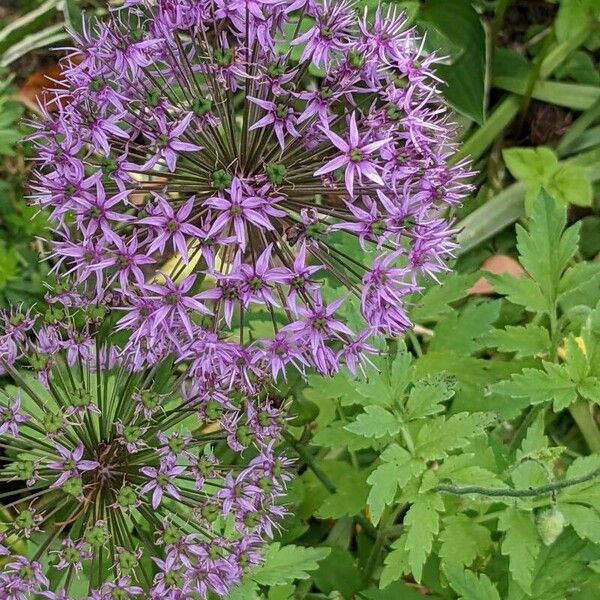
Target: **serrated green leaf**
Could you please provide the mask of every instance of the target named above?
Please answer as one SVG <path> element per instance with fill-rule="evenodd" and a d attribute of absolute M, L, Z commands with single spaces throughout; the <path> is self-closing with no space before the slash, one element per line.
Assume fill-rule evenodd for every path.
<path fill-rule="evenodd" d="M 600 468 L 600 453 L 587 456 L 583 456 L 576 458 L 567 470 L 566 476 L 568 479 L 582 477 L 591 473 Z"/>
<path fill-rule="evenodd" d="M 521 448 L 516 451 L 516 459 L 519 461 L 528 456 L 535 456 L 539 451 L 544 450 L 548 447 L 548 438 L 544 433 L 545 429 L 544 420 L 544 414 L 540 413 L 533 423 L 528 429 L 526 435 L 521 444 Z"/>
<path fill-rule="evenodd" d="M 495 329 L 482 336 L 481 341 L 488 346 L 496 348 L 501 352 L 512 353 L 516 353 L 516 357 L 534 356 L 548 352 L 550 345 L 550 337 L 547 329 L 538 325 L 530 323 L 524 326 L 508 326 L 504 329 Z"/>
<path fill-rule="evenodd" d="M 578 393 L 586 399 L 596 403 L 600 405 L 600 378 L 596 377 L 586 377 L 578 386 Z"/>
<path fill-rule="evenodd" d="M 392 362 L 386 364 L 382 372 L 382 379 L 388 391 L 388 397 L 391 404 L 399 401 L 402 397 L 413 376 L 412 357 L 402 342 Z"/>
<path fill-rule="evenodd" d="M 471 571 L 463 569 L 457 565 L 454 564 L 445 566 L 444 571 L 452 588 L 458 593 L 460 599 L 465 600 L 500 600 L 500 596 L 495 586 L 485 574 L 477 575 Z"/>
<path fill-rule="evenodd" d="M 490 532 L 487 528 L 463 514 L 457 514 L 444 519 L 444 526 L 439 537 L 441 543 L 439 554 L 445 567 L 451 565 L 470 566 L 477 557 L 485 556 L 492 544 Z"/>
<path fill-rule="evenodd" d="M 420 379 L 413 387 L 410 392 L 405 408 L 405 417 L 407 421 L 420 419 L 437 414 L 444 411 L 444 407 L 441 403 L 449 399 L 454 395 L 455 381 L 452 379 L 441 374 Z"/>
<path fill-rule="evenodd" d="M 585 168 L 579 165 L 566 164 L 562 164 L 553 174 L 549 181 L 544 185 L 551 196 L 559 203 L 565 206 L 571 204 L 579 206 L 591 206 L 593 198 L 593 189 Z"/>
<path fill-rule="evenodd" d="M 482 334 L 490 329 L 498 317 L 500 310 L 500 301 L 488 301 L 477 304 L 470 304 L 462 312 L 449 314 L 435 329 L 435 334 L 430 343 L 429 350 L 434 351 L 452 347 L 456 352 L 466 355 L 470 355 L 483 346 L 480 340 Z"/>
<path fill-rule="evenodd" d="M 574 306 L 586 305 L 593 309 L 600 300 L 600 263 L 582 262 L 574 265 L 566 270 L 560 281 L 558 298 L 561 308 L 565 311 Z"/>
<path fill-rule="evenodd" d="M 329 555 L 331 549 L 323 547 L 309 548 L 293 545 L 282 546 L 278 543 L 272 543 L 267 548 L 264 554 L 264 562 L 250 574 L 250 578 L 257 583 L 263 585 L 276 585 L 293 582 L 298 579 L 306 579 L 310 577 L 309 573 L 319 567 L 318 563 Z"/>
<path fill-rule="evenodd" d="M 471 414 L 465 412 L 454 415 L 447 419 L 440 417 L 426 422 L 419 432 L 415 451 L 416 455 L 426 460 L 432 460 L 446 457 L 451 450 L 464 446 L 469 439 L 484 432 L 486 428 L 494 422 L 495 418 L 489 413 L 475 413 Z"/>
<path fill-rule="evenodd" d="M 375 526 L 378 524 L 385 506 L 389 505 L 394 501 L 399 483 L 399 476 L 401 473 L 405 475 L 407 471 L 399 471 L 398 466 L 393 463 L 383 463 L 372 472 L 367 481 L 371 486 L 367 501 L 370 510 L 371 520 Z"/>
<path fill-rule="evenodd" d="M 390 412 L 378 405 L 370 405 L 365 407 L 365 411 L 358 416 L 355 421 L 345 426 L 346 430 L 361 436 L 368 438 L 378 439 L 387 436 L 391 436 L 397 434 L 400 430 L 400 425 L 397 418 Z"/>
<path fill-rule="evenodd" d="M 391 444 L 381 455 L 382 462 L 369 476 L 367 480 L 371 487 L 367 501 L 371 512 L 371 519 L 374 524 L 378 523 L 385 506 L 392 504 L 398 489 L 404 487 L 411 478 L 419 474 L 424 468 L 424 464 L 418 462 L 403 448 L 396 444 Z"/>
<path fill-rule="evenodd" d="M 395 581 L 399 579 L 405 574 L 410 573 L 409 558 L 409 554 L 406 548 L 406 535 L 403 535 L 392 544 L 392 550 L 387 555 L 384 560 L 384 567 L 381 574 L 379 582 L 380 588 L 385 588 Z"/>
<path fill-rule="evenodd" d="M 515 179 L 528 182 L 531 181 L 543 184 L 546 183 L 558 167 L 558 160 L 555 153 L 547 147 L 527 148 L 521 148 L 513 147 L 502 151 L 502 155 L 507 168 L 511 174 Z"/>
<path fill-rule="evenodd" d="M 364 372 L 355 377 L 347 372 L 347 385 L 352 388 L 352 392 L 344 395 L 341 400 L 341 406 L 360 405 L 369 405 L 376 404 L 387 408 L 392 402 L 389 392 L 389 388 L 386 384 L 382 375 L 382 371 L 387 367 L 387 356 L 372 360 L 373 364 L 364 366 Z"/>
<path fill-rule="evenodd" d="M 568 522 L 573 528 L 579 537 L 583 539 L 588 539 L 596 544 L 600 544 L 600 514 L 593 508 L 578 504 L 574 504 L 559 502 L 559 506 L 560 510 Z"/>
<path fill-rule="evenodd" d="M 499 489 L 507 487 L 506 483 L 499 479 L 497 475 L 488 469 L 472 463 L 476 460 L 474 454 L 462 454 L 448 457 L 435 473 L 437 481 L 446 479 L 457 485 L 473 485 Z M 472 464 L 464 464 L 465 462 Z"/>
<path fill-rule="evenodd" d="M 575 382 L 580 382 L 585 379 L 589 371 L 589 363 L 586 354 L 579 345 L 573 334 L 569 334 L 565 343 L 565 368 L 571 379 Z"/>
<path fill-rule="evenodd" d="M 513 507 L 509 507 L 500 515 L 497 528 L 505 533 L 501 548 L 502 554 L 508 556 L 510 572 L 514 580 L 527 592 L 531 592 L 534 570 L 541 547 L 540 539 L 532 516 Z"/>
<path fill-rule="evenodd" d="M 580 600 L 574 589 L 588 578 L 591 574 L 587 566 L 591 560 L 600 558 L 600 550 L 588 542 L 580 539 L 571 529 L 567 529 L 552 545 L 542 547 L 536 561 L 531 589 L 531 594 L 526 594 L 519 585 L 510 585 L 506 600 L 564 600 L 569 597 Z M 595 600 L 595 595 L 585 600 Z"/>
<path fill-rule="evenodd" d="M 536 461 L 529 460 L 517 465 L 513 470 L 511 474 L 511 478 L 516 489 L 528 489 L 541 486 L 547 484 L 549 481 L 549 475 L 546 467 Z"/>
<path fill-rule="evenodd" d="M 492 386 L 493 390 L 500 394 L 518 398 L 527 398 L 530 404 L 537 404 L 552 400 L 554 409 L 557 412 L 571 405 L 577 398 L 577 384 L 571 380 L 565 366 L 543 361 L 544 370 L 536 369 L 525 369 L 519 374 L 512 375 L 511 380 L 501 382 Z"/>
<path fill-rule="evenodd" d="M 493 286 L 496 292 L 506 296 L 509 301 L 524 307 L 531 312 L 547 312 L 551 309 L 548 301 L 544 296 L 540 287 L 535 281 L 526 277 L 520 277 L 518 278 L 508 274 L 500 275 L 486 274 L 486 277 Z"/>
<path fill-rule="evenodd" d="M 454 273 L 443 279 L 442 285 L 435 284 L 428 288 L 422 296 L 415 300 L 416 305 L 410 313 L 411 318 L 416 322 L 425 323 L 432 320 L 436 320 L 454 310 L 450 305 L 467 296 L 467 290 L 474 284 L 478 277 L 478 274 L 466 274 Z"/>
<path fill-rule="evenodd" d="M 439 532 L 439 515 L 444 509 L 444 504 L 439 494 L 429 492 L 418 496 L 405 516 L 404 522 L 408 530 L 406 537 L 406 549 L 408 553 L 408 564 L 416 581 L 421 582 L 423 567 L 431 551 L 434 537 Z"/>
<path fill-rule="evenodd" d="M 566 219 L 566 212 L 564 208 L 559 208 L 554 201 L 546 192 L 542 191 L 535 204 L 527 230 L 517 224 L 517 247 L 519 251 L 519 259 L 522 265 L 538 285 L 547 299 L 551 302 L 555 301 L 561 276 L 567 265 L 577 250 L 579 237 L 579 226 L 573 226 L 565 231 Z"/>

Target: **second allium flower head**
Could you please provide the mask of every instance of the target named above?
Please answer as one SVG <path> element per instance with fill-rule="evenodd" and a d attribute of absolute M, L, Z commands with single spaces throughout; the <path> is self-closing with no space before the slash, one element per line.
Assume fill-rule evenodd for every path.
<path fill-rule="evenodd" d="M 211 334 L 239 336 L 241 354 L 250 337 L 247 333 L 249 312 L 257 308 L 269 312 L 274 335 L 253 341 L 252 352 L 242 358 L 256 370 L 276 376 L 290 363 L 301 369 L 309 365 L 326 374 L 335 371 L 344 359 L 352 369 L 365 351 L 369 353 L 368 338 L 373 333 L 397 335 L 411 326 L 404 308 L 405 297 L 419 287 L 419 277 L 442 271 L 453 248 L 451 226 L 439 209 L 459 202 L 468 190 L 466 164 L 450 165 L 452 129 L 431 68 L 435 58 L 423 55 L 421 42 L 394 10 L 357 14 L 352 2 L 304 0 L 129 0 L 105 22 L 87 25 L 65 65 L 66 86 L 57 90 L 34 134 L 39 163 L 34 190 L 38 204 L 50 208 L 57 223 L 54 261 L 73 274 L 87 301 L 96 302 L 115 292 L 127 311 L 120 326 L 137 331 L 130 341 L 142 363 L 150 348 L 155 353 L 172 344 L 201 343 Z M 359 300 L 363 329 L 350 329 L 342 305 L 352 294 Z M 82 295 L 68 293 L 62 300 L 82 302 Z M 164 275 L 147 283 L 159 270 Z"/>

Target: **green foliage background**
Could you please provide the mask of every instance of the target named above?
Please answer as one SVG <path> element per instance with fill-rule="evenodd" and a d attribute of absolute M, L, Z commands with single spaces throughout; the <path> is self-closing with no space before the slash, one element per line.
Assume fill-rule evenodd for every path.
<path fill-rule="evenodd" d="M 418 327 L 403 340 L 380 340 L 383 353 L 359 379 L 343 373 L 327 381 L 315 376 L 292 380 L 278 392 L 295 414 L 286 439 L 289 454 L 297 457 L 298 474 L 288 490 L 286 523 L 266 552 L 266 560 L 231 596 L 231 600 L 336 600 L 414 600 L 422 597 L 473 600 L 596 600 L 600 586 L 600 261 L 600 73 L 600 3 L 596 0 L 526 1 L 410 0 L 396 3 L 427 36 L 427 47 L 446 57 L 438 72 L 446 80 L 445 94 L 456 111 L 464 146 L 455 159 L 469 155 L 477 168 L 476 193 L 456 212 L 459 246 L 454 272 L 413 301 L 411 315 Z M 66 40 L 65 26 L 78 28 L 82 9 L 102 14 L 106 2 L 80 0 L 10 1 L 0 17 L 0 304 L 42 302 L 46 266 L 38 261 L 47 219 L 26 205 L 27 149 L 20 141 L 26 129 L 19 119 L 33 108 L 22 104 L 24 86 L 31 73 L 48 65 L 48 48 Z M 511 273 L 484 275 L 493 288 L 483 295 L 470 292 L 491 256 L 510 266 Z M 366 0 L 360 3 L 373 10 L 378 3 Z"/>

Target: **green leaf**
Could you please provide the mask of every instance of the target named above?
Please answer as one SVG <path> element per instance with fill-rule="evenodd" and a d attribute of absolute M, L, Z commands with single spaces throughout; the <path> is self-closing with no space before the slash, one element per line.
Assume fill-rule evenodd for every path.
<path fill-rule="evenodd" d="M 587 377 L 577 385 L 577 392 L 585 399 L 595 403 L 600 404 L 600 378 L 592 376 Z"/>
<path fill-rule="evenodd" d="M 345 598 L 353 597 L 362 587 L 363 583 L 353 555 L 349 551 L 344 548 L 336 547 L 332 547 L 331 552 L 327 557 L 320 562 L 319 569 L 311 575 L 318 589 L 325 594 L 330 594 L 334 591 L 338 591 Z"/>
<path fill-rule="evenodd" d="M 500 352 L 515 353 L 517 358 L 528 356 L 534 356 L 547 352 L 550 346 L 550 337 L 547 329 L 538 325 L 529 323 L 524 326 L 508 326 L 504 329 L 495 329 L 482 336 L 481 341 L 488 346 L 497 348 Z"/>
<path fill-rule="evenodd" d="M 408 421 L 420 419 L 437 414 L 444 411 L 444 407 L 441 403 L 451 398 L 454 394 L 455 383 L 453 379 L 446 377 L 442 373 L 420 379 L 413 387 L 410 392 L 405 408 L 405 417 Z"/>
<path fill-rule="evenodd" d="M 542 547 L 535 563 L 533 581 L 531 587 L 531 594 L 526 594 L 519 585 L 510 585 L 506 600 L 563 600 L 570 598 L 581 600 L 574 589 L 580 586 L 591 574 L 588 565 L 591 560 L 600 558 L 600 551 L 597 546 L 593 547 L 589 542 L 580 539 L 571 529 L 567 529 L 562 534 L 552 545 Z M 596 600 L 596 594 L 586 600 Z"/>
<path fill-rule="evenodd" d="M 232 589 L 227 596 L 227 600 L 254 600 L 259 598 L 258 587 L 257 583 L 248 577 Z"/>
<path fill-rule="evenodd" d="M 591 19 L 600 17 L 600 7 L 596 0 L 568 0 L 560 3 L 554 26 L 557 39 L 561 42 L 566 41 L 573 37 L 582 26 Z"/>
<path fill-rule="evenodd" d="M 347 430 L 344 422 L 337 421 L 318 431 L 311 440 L 311 444 L 329 448 L 346 448 L 351 451 L 354 451 L 370 447 L 372 443 L 369 439 Z"/>
<path fill-rule="evenodd" d="M 560 281 L 558 300 L 563 311 L 567 311 L 571 307 L 585 305 L 594 308 L 600 299 L 600 264 L 591 262 L 582 262 L 574 265 L 566 270 Z M 585 238 L 582 234 L 582 240 Z"/>
<path fill-rule="evenodd" d="M 423 596 L 411 583 L 395 582 L 383 589 L 371 588 L 365 591 L 361 591 L 357 597 L 361 600 L 424 600 Z M 428 594 L 425 600 L 441 600 L 440 596 L 432 594 Z"/>
<path fill-rule="evenodd" d="M 267 548 L 264 554 L 264 562 L 250 574 L 250 578 L 257 583 L 263 585 L 276 585 L 293 582 L 298 579 L 308 579 L 310 571 L 314 571 L 319 567 L 318 563 L 329 555 L 331 549 L 323 547 L 307 548 L 294 545 L 281 546 L 277 543 L 272 543 Z"/>
<path fill-rule="evenodd" d="M 80 34 L 83 30 L 82 23 L 82 11 L 78 4 L 77 0 L 64 0 L 63 8 L 62 8 L 66 24 L 73 31 Z"/>
<path fill-rule="evenodd" d="M 530 460 L 528 460 L 517 465 L 512 471 L 511 476 L 515 489 L 528 489 L 541 486 L 547 484 L 549 481 L 548 471 L 545 466 L 537 462 Z"/>
<path fill-rule="evenodd" d="M 566 477 L 569 478 L 576 478 L 584 476 L 600 468 L 600 453 L 587 456 L 583 456 L 576 458 L 567 470 Z"/>
<path fill-rule="evenodd" d="M 455 484 L 462 485 L 477 485 L 492 488 L 500 488 L 507 487 L 505 483 L 494 473 L 488 469 L 476 464 L 477 458 L 473 453 L 466 453 L 451 456 L 444 460 L 443 464 L 434 472 L 427 472 L 435 476 L 436 486 L 439 481 L 446 479 Z"/>
<path fill-rule="evenodd" d="M 600 216 L 589 215 L 585 217 L 581 220 L 582 224 L 581 228 L 580 249 L 585 258 L 591 259 L 600 253 L 600 236 L 596 236 L 596 232 L 600 231 Z M 586 263 L 578 263 L 581 264 L 588 264 Z"/>
<path fill-rule="evenodd" d="M 411 355 L 406 349 L 404 343 L 400 343 L 395 356 L 392 362 L 386 361 L 383 369 L 381 375 L 382 380 L 387 389 L 387 394 L 390 404 L 396 403 L 401 399 L 413 376 L 412 359 Z"/>
<path fill-rule="evenodd" d="M 572 504 L 559 502 L 559 506 L 560 510 L 568 522 L 573 528 L 579 537 L 583 539 L 588 539 L 596 544 L 600 544 L 600 514 L 593 508 L 577 504 Z"/>
<path fill-rule="evenodd" d="M 524 182 L 515 182 L 504 189 L 470 213 L 458 223 L 459 232 L 457 236 L 458 247 L 457 252 L 458 256 L 462 256 L 483 242 L 491 238 L 522 217 L 524 213 L 524 200 L 526 189 Z M 500 133 L 506 124 L 511 122 L 518 113 L 519 109 L 519 98 L 511 95 L 501 101 L 488 120 L 485 128 L 479 128 L 454 156 L 454 160 L 470 155 L 474 160 L 476 156 L 481 156 L 487 147 L 492 144 L 497 135 L 493 129 Z"/>
<path fill-rule="evenodd" d="M 485 574 L 481 574 L 479 577 L 471 571 L 463 569 L 458 565 L 453 564 L 445 566 L 444 571 L 452 588 L 456 591 L 462 600 L 500 600 L 500 596 L 496 588 L 490 580 Z"/>
<path fill-rule="evenodd" d="M 371 519 L 374 524 L 378 523 L 385 506 L 393 503 L 398 488 L 404 487 L 411 478 L 419 474 L 425 466 L 416 460 L 403 448 L 396 444 L 391 444 L 381 455 L 382 463 L 369 475 L 367 482 L 372 486 L 367 500 L 371 513 Z"/>
<path fill-rule="evenodd" d="M 514 374 L 511 379 L 491 386 L 493 390 L 501 394 L 517 398 L 527 398 L 530 404 L 537 404 L 552 400 L 554 409 L 557 412 L 571 405 L 577 398 L 577 384 L 572 381 L 565 366 L 543 361 L 544 370 L 526 368 L 519 374 Z"/>
<path fill-rule="evenodd" d="M 545 184 L 558 167 L 558 160 L 554 152 L 550 149 L 546 147 L 530 148 L 520 148 L 515 147 L 503 150 L 502 155 L 507 168 L 513 177 L 518 180 Z"/>
<path fill-rule="evenodd" d="M 410 573 L 409 558 L 409 553 L 406 547 L 406 535 L 403 535 L 391 545 L 392 551 L 388 553 L 384 560 L 384 567 L 381 574 L 379 582 L 380 588 L 386 588 L 393 582 L 398 580 L 405 574 Z"/>
<path fill-rule="evenodd" d="M 268 600 L 293 600 L 294 598 L 295 586 L 291 584 L 285 584 L 283 585 L 275 586 L 270 588 L 268 594 Z"/>
<path fill-rule="evenodd" d="M 485 86 L 486 52 L 485 33 L 479 15 L 469 0 L 454 0 L 450 19 L 446 0 L 429 0 L 422 6 L 419 16 L 419 22 L 423 23 L 429 35 L 436 34 L 436 50 L 442 47 L 441 53 L 449 53 L 451 65 L 437 64 L 437 73 L 446 83 L 444 94 L 450 103 L 458 110 L 481 125 L 485 118 Z"/>
<path fill-rule="evenodd" d="M 434 537 L 439 532 L 439 513 L 444 510 L 444 504 L 439 494 L 429 492 L 418 496 L 405 516 L 404 523 L 408 529 L 406 537 L 406 549 L 408 553 L 408 564 L 416 581 L 421 582 L 423 567 L 431 551 Z"/>
<path fill-rule="evenodd" d="M 530 514 L 521 511 L 513 507 L 509 507 L 500 516 L 498 522 L 498 529 L 506 533 L 501 548 L 502 554 L 508 555 L 510 572 L 513 578 L 526 592 L 530 592 L 532 583 L 535 564 L 541 548 L 541 544 L 535 524 Z"/>
<path fill-rule="evenodd" d="M 550 311 L 551 307 L 548 301 L 544 296 L 540 287 L 535 281 L 526 277 L 521 277 L 517 278 L 509 274 L 495 275 L 486 273 L 486 278 L 493 286 L 497 293 L 505 295 L 510 302 L 523 306 L 529 311 L 538 313 Z"/>
<path fill-rule="evenodd" d="M 546 80 L 538 80 L 534 85 L 530 96 L 535 99 L 576 110 L 586 110 L 593 106 L 594 102 L 600 97 L 600 93 L 596 85 L 584 85 Z M 492 76 L 492 86 L 521 95 L 527 92 L 527 79 L 522 77 L 516 77 Z"/>
<path fill-rule="evenodd" d="M 365 472 L 360 471 L 350 470 L 346 476 L 336 484 L 336 491 L 328 496 L 317 511 L 316 516 L 323 519 L 335 519 L 345 516 L 352 516 L 358 514 L 366 505 L 369 488 L 367 484 Z"/>
<path fill-rule="evenodd" d="M 516 451 L 516 457 L 517 461 L 520 461 L 527 457 L 535 457 L 541 451 L 545 450 L 548 446 L 548 438 L 544 433 L 545 429 L 544 420 L 544 414 L 540 413 L 534 422 L 528 429 L 526 435 L 521 444 L 521 448 Z"/>
<path fill-rule="evenodd" d="M 400 430 L 400 425 L 397 418 L 391 413 L 385 409 L 377 405 L 370 405 L 365 407 L 365 411 L 358 416 L 355 421 L 345 426 L 345 429 L 351 432 L 364 437 L 378 439 L 387 436 L 391 436 L 397 434 Z"/>
<path fill-rule="evenodd" d="M 298 506 L 295 511 L 298 516 L 302 518 L 307 519 L 316 513 L 331 494 L 324 486 L 311 469 L 302 474 L 300 478 L 302 482 L 302 494 Z M 317 463 L 318 467 L 334 485 L 336 489 L 344 489 L 344 484 L 347 480 L 352 478 L 355 471 L 352 465 L 348 462 L 340 460 L 322 460 Z"/>
<path fill-rule="evenodd" d="M 424 323 L 432 320 L 436 320 L 454 310 L 450 305 L 454 302 L 458 301 L 467 296 L 467 290 L 474 284 L 478 277 L 478 274 L 461 274 L 456 272 L 449 275 L 442 280 L 442 285 L 434 284 L 427 288 L 423 295 L 415 299 L 416 306 L 410 312 L 411 317 L 415 322 Z"/>
<path fill-rule="evenodd" d="M 538 285 L 547 299 L 551 302 L 555 300 L 561 276 L 567 265 L 574 255 L 578 247 L 578 226 L 573 226 L 565 231 L 566 219 L 566 212 L 564 208 L 559 208 L 550 196 L 543 191 L 536 201 L 527 230 L 517 224 L 517 246 L 520 255 L 519 259 L 522 265 Z"/>
<path fill-rule="evenodd" d="M 439 555 L 445 567 L 451 565 L 470 566 L 477 557 L 486 555 L 491 546 L 491 539 L 490 530 L 463 514 L 457 514 L 444 519 L 444 527 L 439 537 L 441 544 Z"/>
<path fill-rule="evenodd" d="M 470 355 L 483 346 L 480 341 L 482 334 L 492 328 L 493 323 L 497 320 L 500 310 L 500 301 L 488 301 L 477 304 L 470 304 L 462 312 L 449 314 L 435 329 L 435 334 L 429 345 L 429 350 L 434 351 L 451 347 L 458 353 Z"/>
<path fill-rule="evenodd" d="M 569 334 L 565 343 L 565 368 L 571 379 L 575 382 L 580 382 L 584 380 L 589 373 L 590 367 L 586 354 L 579 345 L 573 334 Z"/>
<path fill-rule="evenodd" d="M 387 368 L 387 356 L 378 360 L 374 360 L 372 365 L 365 365 L 364 373 L 356 377 L 352 377 L 350 373 L 347 373 L 347 385 L 353 389 L 353 391 L 343 396 L 341 402 L 341 406 L 375 404 L 386 407 L 390 406 L 392 399 L 390 396 L 390 390 L 382 375 L 383 370 Z"/>
<path fill-rule="evenodd" d="M 556 201 L 564 205 L 591 206 L 593 198 L 593 191 L 591 182 L 584 167 L 578 165 L 562 164 L 556 171 L 545 185 L 546 189 Z"/>
<path fill-rule="evenodd" d="M 463 412 L 454 415 L 446 420 L 440 417 L 426 422 L 418 433 L 415 454 L 425 460 L 432 460 L 446 457 L 451 450 L 464 446 L 471 438 L 483 433 L 487 427 L 493 423 L 495 419 L 491 413 L 475 413 L 471 414 Z"/>

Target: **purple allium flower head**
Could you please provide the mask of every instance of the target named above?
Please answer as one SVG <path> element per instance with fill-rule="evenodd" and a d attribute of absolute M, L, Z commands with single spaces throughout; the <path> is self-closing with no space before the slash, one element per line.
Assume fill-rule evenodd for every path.
<path fill-rule="evenodd" d="M 399 335 L 412 326 L 405 308 L 424 279 L 445 271 L 454 248 L 452 224 L 442 216 L 470 191 L 468 162 L 453 162 L 455 129 L 441 95 L 435 54 L 425 54 L 422 41 L 394 7 L 359 13 L 350 0 L 130 0 L 104 20 L 86 24 L 64 66 L 65 82 L 33 128 L 38 161 L 33 190 L 38 205 L 50 208 L 56 223 L 52 257 L 58 268 L 71 274 L 88 302 L 100 302 L 108 292 L 127 306 L 119 327 L 137 332 L 129 340 L 138 364 L 170 350 L 175 339 L 187 358 L 207 341 L 194 330 L 208 315 L 227 355 L 229 341 L 249 344 L 248 324 L 252 311 L 268 311 L 274 334 L 254 344 L 253 367 L 279 377 L 289 365 L 331 373 L 349 356 L 354 369 L 372 334 Z M 280 331 L 299 333 L 292 348 L 286 348 Z M 364 320 L 349 328 L 347 315 L 356 313 L 354 302 Z M 297 31 L 296 38 L 282 41 L 285 31 Z M 327 299 L 327 312 L 317 316 Z M 340 344 L 353 350 L 339 353 Z"/>
<path fill-rule="evenodd" d="M 90 582 L 87 600 L 111 600 L 117 598 L 173 598 L 226 596 L 248 569 L 260 562 L 261 548 L 277 530 L 286 510 L 281 505 L 291 463 L 277 452 L 285 420 L 282 409 L 271 405 L 261 369 L 253 365 L 250 348 L 224 341 L 190 320 L 191 335 L 197 342 L 205 338 L 209 361 L 199 365 L 201 348 L 188 344 L 186 327 L 173 324 L 170 340 L 139 362 L 139 346 L 115 347 L 109 310 L 87 305 L 79 298 L 80 309 L 52 306 L 41 319 L 31 315 L 22 336 L 15 336 L 15 354 L 35 375 L 5 362 L 6 375 L 12 378 L 18 390 L 8 387 L 0 397 L 0 445 L 11 452 L 0 473 L 0 486 L 10 481 L 10 488 L 2 493 L 3 506 L 17 511 L 0 535 L 0 599 L 25 600 L 36 597 L 65 600 L 77 597 L 74 587 L 80 578 Z M 29 540 L 35 532 L 37 549 L 33 557 L 23 554 L 20 544 L 8 544 L 8 540 Z M 0 314 L 5 331 L 15 326 L 14 315 Z M 179 346 L 187 350 L 177 357 L 172 351 Z M 158 284 L 151 289 L 159 297 L 163 287 Z M 167 306 L 178 307 L 177 298 Z"/>

